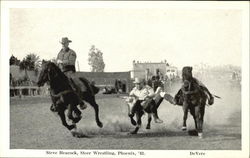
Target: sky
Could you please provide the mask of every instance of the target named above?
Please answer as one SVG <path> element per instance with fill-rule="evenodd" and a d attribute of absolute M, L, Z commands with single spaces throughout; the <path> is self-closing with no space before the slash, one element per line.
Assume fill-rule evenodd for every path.
<path fill-rule="evenodd" d="M 10 53 L 21 59 L 29 53 L 34 53 L 40 56 L 41 59 L 51 59 L 56 57 L 61 48 L 61 44 L 59 42 L 62 37 L 67 37 L 73 42 L 68 46 L 76 52 L 81 71 L 90 71 L 90 67 L 88 64 L 88 52 L 92 45 L 94 45 L 103 52 L 106 72 L 127 71 L 132 70 L 132 66 L 133 60 L 145 62 L 160 62 L 165 60 L 172 65 L 180 68 L 187 65 L 192 66 L 203 63 L 213 66 L 232 64 L 232 65 L 241 66 L 241 51 L 242 28 L 241 13 L 239 10 L 221 9 L 178 9 L 156 8 L 72 8 L 12 8 L 9 13 L 10 23 Z"/>

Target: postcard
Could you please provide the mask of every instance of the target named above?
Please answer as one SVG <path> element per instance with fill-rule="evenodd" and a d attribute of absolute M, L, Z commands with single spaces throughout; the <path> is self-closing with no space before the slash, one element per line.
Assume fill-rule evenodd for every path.
<path fill-rule="evenodd" d="M 182 157 L 191 158 L 234 158 L 249 158 L 249 2 L 232 2 L 158 1 L 16 1 L 2 1 L 1 6 L 1 95 L 0 118 L 1 130 L 0 157 L 79 157 L 94 158 L 130 157 L 149 158 L 153 157 L 166 158 Z"/>

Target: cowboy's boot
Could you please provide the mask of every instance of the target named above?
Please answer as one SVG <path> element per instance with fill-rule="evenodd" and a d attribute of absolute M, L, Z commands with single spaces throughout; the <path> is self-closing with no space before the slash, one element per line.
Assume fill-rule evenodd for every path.
<path fill-rule="evenodd" d="M 159 118 L 157 114 L 153 113 L 153 115 L 155 123 L 162 123 L 164 122 L 160 119 Z"/>
<path fill-rule="evenodd" d="M 176 100 L 169 94 L 168 94 L 165 92 L 163 96 L 163 98 L 169 102 L 170 103 L 174 105 L 176 105 Z"/>

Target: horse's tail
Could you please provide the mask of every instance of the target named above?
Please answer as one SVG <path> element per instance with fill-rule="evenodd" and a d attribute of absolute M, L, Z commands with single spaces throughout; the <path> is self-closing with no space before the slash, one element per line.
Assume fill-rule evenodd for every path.
<path fill-rule="evenodd" d="M 221 99 L 221 97 L 214 94 L 212 94 L 213 96 L 219 99 Z"/>

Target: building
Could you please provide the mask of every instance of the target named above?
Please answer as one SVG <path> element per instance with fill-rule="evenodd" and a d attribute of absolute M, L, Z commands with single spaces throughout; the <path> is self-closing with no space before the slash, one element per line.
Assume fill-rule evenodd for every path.
<path fill-rule="evenodd" d="M 166 72 L 165 76 L 166 76 L 170 79 L 172 79 L 178 76 L 178 71 L 177 67 L 171 66 L 167 66 L 166 68 Z"/>
<path fill-rule="evenodd" d="M 163 80 L 167 77 L 166 76 L 170 77 L 171 76 L 177 76 L 178 74 L 178 72 L 177 67 L 171 66 L 166 62 L 166 60 L 163 62 L 145 62 L 133 61 L 133 69 L 131 72 L 131 77 L 133 78 L 140 77 L 138 78 L 143 78 L 147 80 L 151 78 L 153 76 L 159 75 Z"/>
<path fill-rule="evenodd" d="M 118 80 L 122 82 L 124 86 L 124 92 L 126 92 L 128 93 L 131 89 L 132 84 L 130 75 L 130 71 L 126 72 L 76 72 L 78 77 L 84 77 L 90 81 L 90 82 L 94 82 L 96 86 L 101 88 L 108 87 L 115 87 L 115 83 L 117 79 Z"/>

